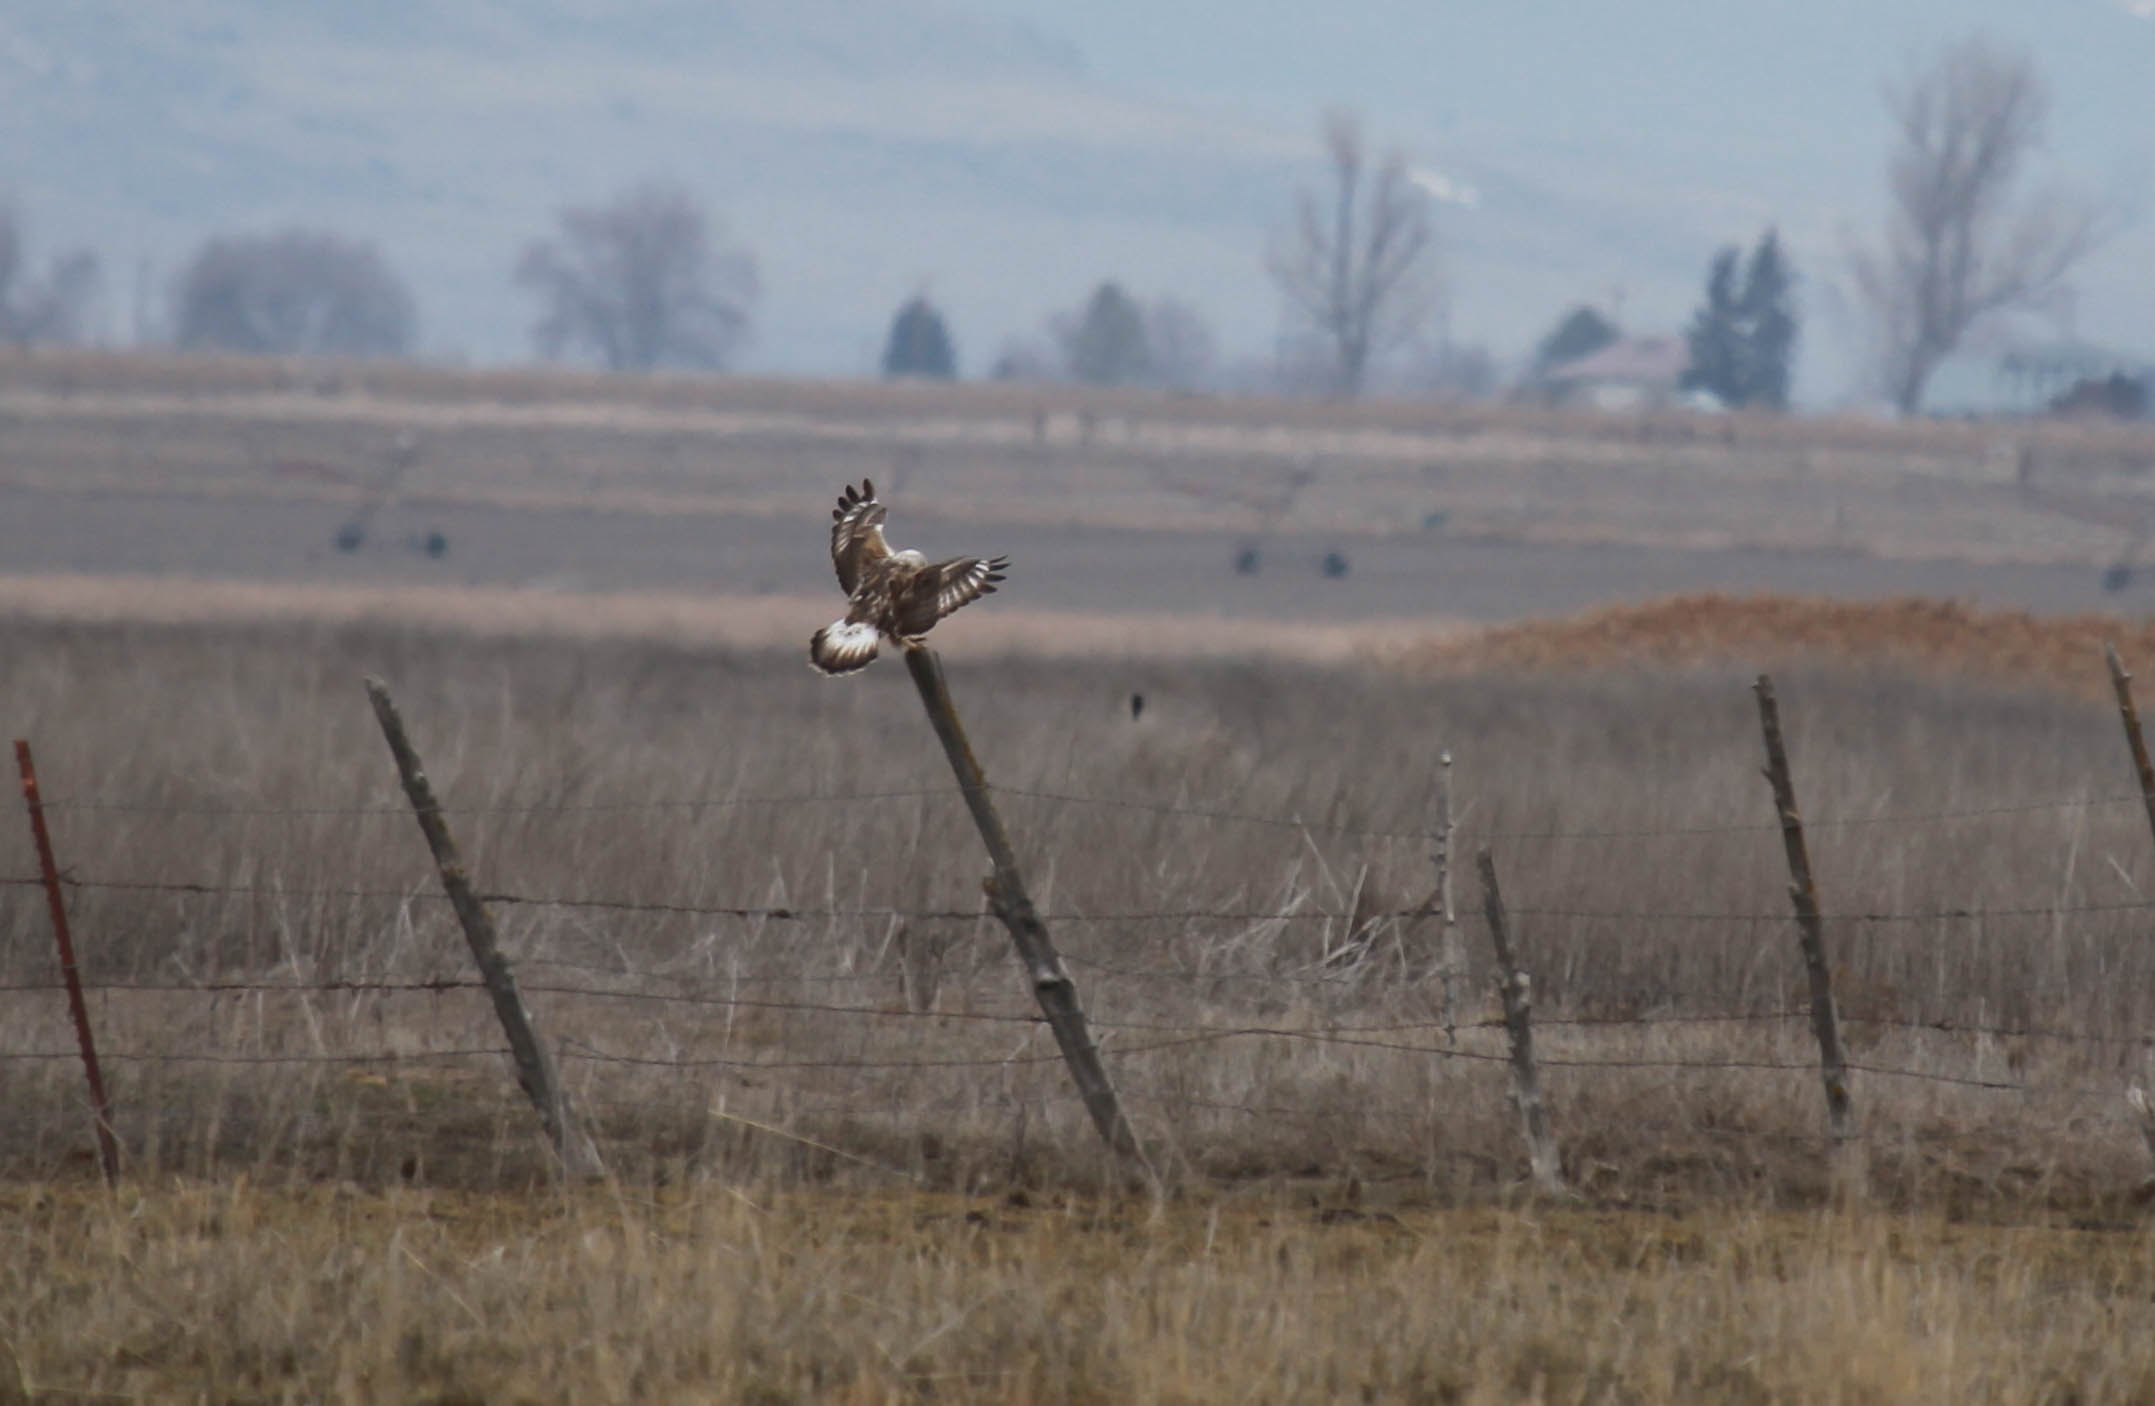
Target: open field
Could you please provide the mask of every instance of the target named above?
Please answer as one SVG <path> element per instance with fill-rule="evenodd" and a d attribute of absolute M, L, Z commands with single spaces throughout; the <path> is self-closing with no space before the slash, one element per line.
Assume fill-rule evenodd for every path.
<path fill-rule="evenodd" d="M 2155 675 L 2144 626 L 1937 605 L 1693 598 L 1537 621 L 1650 589 L 1920 590 L 2048 611 L 2133 605 L 2095 582 L 2120 533 L 2084 522 L 2035 532 L 1998 465 L 1954 479 L 1988 428 L 1735 425 L 1718 449 L 1685 448 L 1685 425 L 1399 408 L 1221 406 L 1049 393 L 1036 437 L 1029 390 L 787 387 L 347 370 L 332 384 L 275 365 L 42 361 L 0 383 L 0 718 L 35 743 L 123 1146 L 123 1185 L 103 1193 L 21 812 L 0 811 L 0 1399 L 1268 1401 L 2134 1401 L 2155 1390 L 2147 1151 L 2122 1095 L 2153 1074 L 2155 854 L 2092 642 L 2110 636 Z M 952 685 L 1163 1189 L 1134 1196 L 1102 1156 L 980 890 L 980 851 L 899 667 L 834 684 L 802 667 L 799 639 L 834 609 L 820 539 L 836 479 L 899 474 L 924 546 L 1012 550 L 1025 583 L 945 627 Z M 611 1179 L 559 1187 L 358 687 L 367 672 L 392 685 Z M 1820 1093 L 1749 678 L 1774 668 L 1821 885 L 1873 1195 L 1831 1210 Z M 1453 949 L 1428 903 L 1439 750 L 1452 751 L 1461 855 L 1489 846 L 1509 896 L 1571 1202 L 1530 1202 L 1471 871 Z M 1320 476 L 1268 525 L 1259 576 L 1224 569 L 1262 512 L 1160 478 L 1196 465 L 1237 494 L 1318 452 Z M 423 457 L 360 553 L 328 546 L 384 449 L 427 408 Z M 2142 493 L 2131 435 L 2048 430 L 2048 462 Z M 1864 543 L 1821 536 L 1810 482 L 1852 496 Z M 1711 501 L 1700 485 L 1786 462 L 1809 465 Z M 1356 570 L 1328 582 L 1313 557 L 1345 541 Z M 446 522 L 454 545 L 436 562 L 408 544 Z M 1434 482 L 1457 517 L 1420 526 Z"/>
<path fill-rule="evenodd" d="M 234 362 L 192 358 L 0 357 L 0 573 L 211 577 L 334 585 L 477 585 L 572 593 L 792 596 L 826 592 L 819 529 L 838 484 L 871 475 L 893 503 L 897 527 L 928 550 L 1003 550 L 1019 564 L 1025 608 L 1079 614 L 1168 612 L 1243 621 L 1510 620 L 1621 599 L 1697 590 L 1945 596 L 2046 611 L 2147 608 L 2155 572 L 2106 593 L 2101 571 L 2138 558 L 2155 523 L 2155 430 L 2048 424 L 1895 426 L 1825 421 L 1566 415 L 1500 408 L 1181 398 L 1033 387 L 828 385 Z M 338 527 L 371 512 L 363 550 L 335 551 Z M 1263 569 L 1239 576 L 1229 564 L 1243 544 L 1259 548 Z M 1317 563 L 1337 549 L 1354 569 L 1328 580 Z M 435 531 L 449 544 L 438 561 L 413 549 Z"/>
<path fill-rule="evenodd" d="M 1782 1018 L 1800 987 L 1744 678 L 1734 672 L 1435 680 L 1279 663 L 953 661 L 953 681 L 1148 1146 L 1171 1180 L 1164 1201 L 1114 1191 L 997 930 L 977 919 L 979 859 L 898 671 L 831 685 L 785 657 L 383 628 L 0 625 L 6 716 L 37 743 L 125 1147 L 126 1185 L 98 1193 L 73 1064 L 0 1058 L 0 1331 L 19 1387 L 125 1399 L 780 1400 L 2127 1401 L 2145 1397 L 2155 1262 L 2138 1193 L 2148 1166 L 2118 1096 L 2144 1069 L 2155 987 L 2141 908 L 2155 860 L 2107 712 L 2063 695 L 1807 669 L 1780 682 L 1831 910 L 1970 916 L 1832 925 L 1855 1058 L 1986 1085 L 1856 1075 L 1878 1197 L 1869 1211 L 1827 1212 L 1817 1087 L 1801 1021 Z M 368 669 L 394 682 L 481 882 L 491 889 L 707 910 L 502 904 L 506 937 L 617 1181 L 561 1192 L 501 1058 L 444 1053 L 498 1045 L 356 686 Z M 1479 921 L 1467 920 L 1469 1011 L 1446 1041 L 1430 926 L 1386 918 L 1426 891 L 1433 753 L 1456 750 L 1465 845 L 1496 848 L 1539 993 L 1544 1075 L 1578 1206 L 1521 1206 L 1522 1153 L 1505 1095 Z M 5 889 L 3 1054 L 69 1048 L 38 905 Z M 20 816 L 0 810 L 0 853 L 27 853 Z"/>
<path fill-rule="evenodd" d="M 126 1187 L 99 1195 L 72 1060 L 1 1058 L 0 1329 L 24 1386 L 152 1399 L 607 1399 L 1296 1400 L 1363 1393 L 1435 1400 L 2133 1400 L 2147 1390 L 2145 1154 L 2122 1107 L 2155 1015 L 2144 906 L 2155 858 L 2107 710 L 2057 693 L 1806 669 L 1780 679 L 1827 901 L 1876 1192 L 1875 1210 L 1829 1214 L 1816 1081 L 1744 676 L 1734 671 L 1435 679 L 1285 663 L 953 661 L 953 682 L 1169 1198 L 1115 1192 L 998 931 L 981 919 L 976 848 L 897 670 L 833 685 L 780 655 L 351 627 L 14 623 L 0 626 L 6 716 L 37 744 L 125 1148 Z M 610 1190 L 552 1191 L 531 1115 L 504 1068 L 493 1030 L 356 686 L 364 670 L 393 681 L 512 951 L 617 1181 Z M 1503 1083 L 1481 924 L 1469 917 L 1462 1013 L 1446 1038 L 1435 924 L 1396 917 L 1426 894 L 1435 749 L 1457 754 L 1464 846 L 1496 849 L 1539 995 L 1540 1053 L 1577 1208 L 1513 1209 L 1524 1159 Z M 0 1056 L 70 1049 L 39 906 L 19 887 L 1 906 Z M 28 854 L 20 816 L 0 810 L 0 854 Z"/>

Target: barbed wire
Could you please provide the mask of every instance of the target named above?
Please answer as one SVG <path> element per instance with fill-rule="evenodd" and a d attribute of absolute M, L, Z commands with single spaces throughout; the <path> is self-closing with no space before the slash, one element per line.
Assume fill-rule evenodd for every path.
<path fill-rule="evenodd" d="M 413 1052 L 373 1052 L 293 1054 L 253 1054 L 208 1052 L 97 1050 L 100 1062 L 166 1064 L 257 1065 L 307 1065 L 420 1064 L 489 1056 L 510 1056 L 513 1052 L 505 1046 L 466 1048 Z M 80 1050 L 56 1051 L 0 1051 L 0 1061 L 29 1061 L 80 1060 Z"/>
<path fill-rule="evenodd" d="M 932 1059 L 784 1058 L 717 1056 L 648 1056 L 605 1050 L 573 1037 L 561 1041 L 562 1057 L 623 1066 L 677 1069 L 905 1071 L 969 1069 L 1055 1064 L 1064 1059 L 1060 1052 Z M 375 1064 L 424 1064 L 513 1054 L 507 1047 L 486 1046 L 415 1052 L 255 1053 L 188 1051 L 99 1050 L 101 1062 L 233 1066 L 351 1066 Z M 1243 1038 L 1279 1038 L 1489 1064 L 1509 1064 L 1508 1054 L 1371 1039 L 1328 1032 L 1253 1026 L 1199 1030 L 1138 1045 L 1101 1047 L 1103 1057 L 1122 1058 Z M 1700 1073 L 1731 1072 L 1817 1073 L 1816 1063 L 1771 1059 L 1593 1058 L 1554 1057 L 1536 1061 L 1544 1068 L 1585 1070 L 1606 1069 Z M 2025 1092 L 2032 1086 L 2023 1083 L 1848 1061 L 1846 1068 L 1878 1076 L 1994 1091 Z M 0 1051 L 0 1062 L 65 1061 L 81 1058 L 77 1050 Z"/>
<path fill-rule="evenodd" d="M 2155 909 L 2155 898 L 2101 902 L 2057 903 L 2031 906 L 1984 908 L 1963 907 L 1895 912 L 1868 910 L 1827 911 L 1819 915 L 1823 921 L 1882 924 L 2039 917 L 2148 910 Z M 1792 922 L 1793 912 L 1605 910 L 1506 905 L 1513 916 L 1615 921 L 1766 923 Z"/>
<path fill-rule="evenodd" d="M 1869 815 L 1806 817 L 1802 822 L 1806 830 L 1826 830 L 1885 825 L 1911 825 L 2041 812 L 2143 805 L 2142 796 L 2119 794 L 1913 812 L 1891 812 Z M 1779 833 L 1782 827 L 1777 820 L 1687 826 L 1525 830 L 1472 830 L 1464 824 L 1459 828 L 1484 841 L 1575 840 L 1698 837 L 1718 834 Z"/>
<path fill-rule="evenodd" d="M 960 793 L 950 787 L 925 785 L 880 790 L 696 797 L 624 801 L 444 805 L 438 811 L 446 816 L 622 814 L 641 812 L 702 812 L 773 806 L 842 804 L 900 799 L 960 799 Z M 995 795 L 1073 805 L 1143 811 L 1156 814 L 1361 838 L 1433 842 L 1440 837 L 1434 827 L 1364 825 L 1144 798 L 1096 795 L 1037 787 L 992 786 Z M 71 800 L 63 798 L 43 802 L 49 812 L 140 814 L 199 817 L 411 816 L 410 808 L 388 802 L 347 805 L 191 805 L 124 800 Z M 1805 826 L 1812 830 L 1928 824 L 1998 816 L 2142 805 L 2138 794 L 2105 794 L 1929 810 L 1805 818 Z M 1683 825 L 1521 829 L 1457 827 L 1479 842 L 1691 838 L 1723 834 L 1766 834 L 1780 831 L 1778 820 L 1746 820 Z"/>
<path fill-rule="evenodd" d="M 1121 1057 L 1244 1038 L 1288 1040 L 1488 1063 L 1508 1062 L 1506 1053 L 1373 1037 L 1407 1030 L 1430 1031 L 1440 1022 L 1428 1020 L 1304 1027 L 1253 1024 L 1198 1026 L 1165 1021 L 1107 1020 L 1093 1022 L 1103 1032 L 1146 1032 L 1163 1038 L 1135 1045 L 1102 1045 L 1102 1055 Z M 943 1012 L 816 1002 L 533 984 L 522 988 L 529 993 L 677 1003 L 887 1019 L 1001 1023 L 1045 1028 L 1038 1012 Z M 607 1051 L 572 1038 L 563 1047 L 580 1057 L 630 1065 L 685 1068 L 882 1069 L 974 1068 L 1057 1062 L 1059 1053 L 925 1059 L 715 1057 L 664 1058 Z M 459 978 L 417 981 L 141 982 L 95 984 L 88 992 L 289 993 L 357 992 L 430 994 L 483 988 L 481 981 Z M 1816 1070 L 1815 1062 L 1796 1060 L 1556 1055 L 1538 1061 L 1548 1068 L 1799 1072 Z M 454 1051 L 323 1055 L 123 1052 L 106 1056 L 115 1060 L 260 1064 L 362 1062 L 465 1057 L 508 1051 L 487 1047 Z M 1803 1010 L 1696 1016 L 1585 1017 L 1546 1019 L 1541 1024 L 1637 1027 L 1728 1021 L 1783 1021 L 1808 1014 Z M 2089 1036 L 2062 1031 L 1854 1018 L 1851 1023 L 1891 1024 L 1946 1033 L 2044 1037 L 2093 1043 L 2151 1043 L 2149 1038 Z M 2001 1090 L 2027 1087 L 2014 1082 L 1851 1061 L 1848 1068 L 1882 1076 Z M 64 990 L 59 982 L 0 985 L 3 992 Z M 1465 1023 L 1461 1028 L 1494 1031 L 1503 1023 L 1492 1019 Z M 14 1059 L 59 1057 L 44 1051 L 5 1054 Z"/>
<path fill-rule="evenodd" d="M 490 889 L 475 895 L 483 902 L 498 905 L 786 921 L 838 919 L 975 922 L 995 916 L 986 908 L 829 907 L 729 904 L 528 894 Z M 1354 922 L 1362 925 L 1437 917 L 1429 907 L 1369 911 L 1299 907 L 1278 909 L 1199 907 L 1043 914 L 1048 922 L 1076 925 L 1147 922 Z M 195 881 L 85 878 L 71 873 L 61 875 L 62 886 L 81 891 L 148 892 L 199 896 L 360 899 L 447 902 L 446 895 L 427 888 L 327 888 L 264 884 L 220 884 Z M 1821 913 L 1823 921 L 1880 924 L 2036 918 L 2155 910 L 2155 898 L 2005 907 L 1959 907 L 1906 911 L 1844 910 Z M 1589 921 L 1756 924 L 1793 922 L 1790 911 L 1603 909 L 1515 905 L 1508 909 L 1515 916 Z M 0 886 L 40 887 L 41 879 L 6 876 Z"/>
<path fill-rule="evenodd" d="M 924 786 L 876 791 L 763 795 L 584 803 L 513 803 L 438 807 L 438 813 L 449 816 L 633 813 L 641 811 L 694 811 L 766 806 L 846 803 L 894 799 L 941 797 L 961 798 L 961 793 L 946 787 Z M 72 800 L 61 798 L 41 802 L 47 812 L 134 814 L 201 817 L 398 816 L 409 818 L 415 813 L 409 805 L 386 802 L 338 806 L 250 806 L 184 805 L 135 801 Z"/>
<path fill-rule="evenodd" d="M 722 994 L 706 991 L 657 990 L 524 981 L 518 987 L 526 994 L 887 1019 L 918 1019 L 940 1024 L 973 1022 L 1042 1026 L 1045 1018 L 1037 1011 L 975 1011 L 850 1004 Z M 466 977 L 426 978 L 326 978 L 307 981 L 221 979 L 100 981 L 83 984 L 84 994 L 329 994 L 430 995 L 487 989 L 483 980 Z M 2155 1032 L 2112 1036 L 2053 1026 L 1985 1024 L 1954 1019 L 1864 1015 L 1842 1011 L 1838 1018 L 1843 1025 L 1873 1026 L 1925 1033 L 2096 1045 L 2155 1046 Z M 1093 1028 L 1212 1035 L 1246 1033 L 1298 1038 L 1440 1029 L 1494 1031 L 1506 1028 L 1502 1017 L 1491 1015 L 1447 1023 L 1435 1016 L 1362 1024 L 1327 1023 L 1307 1030 L 1261 1026 L 1197 1026 L 1167 1022 L 1092 1018 Z M 1634 1029 L 1723 1024 L 1771 1024 L 1810 1019 L 1807 1006 L 1754 1011 L 1716 1012 L 1663 1011 L 1626 1015 L 1535 1015 L 1535 1028 Z M 66 991 L 64 981 L 0 982 L 0 994 L 46 994 Z M 680 981 L 679 975 L 647 972 L 608 972 L 628 981 Z M 1203 977 L 1154 969 L 1143 975 L 1190 975 L 1193 981 L 1218 981 L 1227 973 Z M 761 981 L 829 979 L 776 973 Z M 888 972 L 839 979 L 889 981 Z M 1275 981 L 1277 975 L 1233 974 L 1249 980 Z M 733 984 L 735 979 L 724 975 L 702 978 L 715 984 Z"/>

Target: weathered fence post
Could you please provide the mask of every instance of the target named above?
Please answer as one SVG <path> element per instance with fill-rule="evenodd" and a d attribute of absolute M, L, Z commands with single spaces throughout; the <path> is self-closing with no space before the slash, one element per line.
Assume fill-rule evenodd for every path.
<path fill-rule="evenodd" d="M 1511 945 L 1507 917 L 1491 852 L 1485 847 L 1476 854 L 1486 916 L 1499 968 L 1500 986 L 1510 1044 L 1513 1097 L 1521 1117 L 1529 1152 L 1531 1176 L 1538 1191 L 1557 1196 L 1566 1195 L 1559 1150 L 1551 1129 L 1532 1052 L 1530 975 L 1517 965 Z"/>
<path fill-rule="evenodd" d="M 2114 643 L 2105 642 L 2104 652 L 2121 720 L 2151 829 L 2155 833 L 2155 762 L 2152 762 L 2130 685 L 2133 676 L 2126 670 Z M 2155 1159 L 2155 1106 L 2136 1083 L 2128 1090 L 2127 1099 L 2151 1157 Z"/>
<path fill-rule="evenodd" d="M 1789 889 L 1807 973 L 1812 1024 L 1819 1048 L 1834 1172 L 1843 1190 L 1862 1195 L 1868 1176 L 1858 1126 L 1852 1109 L 1847 1068 L 1824 943 L 1822 915 L 1780 725 L 1777 702 L 1770 676 L 1760 674 L 1755 685 L 1768 764 L 1764 774 L 1771 784 L 1791 878 Z"/>
<path fill-rule="evenodd" d="M 1465 966 L 1465 955 L 1455 908 L 1453 878 L 1456 831 L 1452 799 L 1452 756 L 1448 749 L 1440 753 L 1439 812 L 1436 837 L 1437 899 L 1441 917 L 1439 972 L 1442 1016 L 1447 1044 L 1455 1043 L 1460 988 Z"/>
<path fill-rule="evenodd" d="M 2155 832 L 2155 763 L 2151 763 L 2148 747 L 2137 712 L 2130 684 L 2133 676 L 2126 670 L 2114 644 L 2105 642 L 2104 650 L 2122 723 L 2135 768 L 2151 830 Z"/>
<path fill-rule="evenodd" d="M 1091 1036 L 1078 993 L 1026 891 L 1014 851 L 991 800 L 985 776 L 966 739 L 936 655 L 924 645 L 908 645 L 904 658 L 930 721 L 952 767 L 991 861 L 992 872 L 983 885 L 992 909 L 1005 926 L 1031 979 L 1034 993 L 1099 1135 L 1116 1152 L 1150 1171 Z"/>
<path fill-rule="evenodd" d="M 2125 1097 L 2151 1158 L 2155 1158 L 2155 1107 L 2144 1090 L 2136 1083 L 2128 1087 Z M 2143 1181 L 2143 1188 L 2155 1188 L 2155 1176 Z"/>
<path fill-rule="evenodd" d="M 379 679 L 368 677 L 365 686 L 423 834 L 436 861 L 444 889 L 455 912 L 510 1045 L 520 1084 L 532 1102 L 565 1172 L 574 1177 L 602 1176 L 605 1170 L 594 1145 L 576 1126 L 568 1094 L 519 994 L 510 964 L 500 951 L 492 917 L 472 887 L 427 776 L 386 687 Z"/>
<path fill-rule="evenodd" d="M 117 1181 L 119 1169 L 117 1141 L 88 1015 L 65 906 L 59 872 L 49 834 L 28 740 L 15 740 L 19 771 L 40 866 L 72 1019 L 92 1101 L 101 1169 L 108 1185 Z"/>

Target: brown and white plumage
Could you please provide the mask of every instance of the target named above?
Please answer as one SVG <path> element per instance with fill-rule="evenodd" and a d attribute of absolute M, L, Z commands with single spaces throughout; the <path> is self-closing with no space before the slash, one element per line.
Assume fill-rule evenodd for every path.
<path fill-rule="evenodd" d="M 815 632 L 811 640 L 810 659 L 815 668 L 832 675 L 856 671 L 873 661 L 884 638 L 902 645 L 919 641 L 937 621 L 981 596 L 993 593 L 1003 578 L 1008 558 L 959 557 L 931 564 L 917 551 L 892 551 L 883 535 L 886 508 L 875 499 L 872 481 L 864 479 L 858 489 L 849 485 L 838 497 L 830 549 L 839 582 L 849 599 L 846 617 Z"/>

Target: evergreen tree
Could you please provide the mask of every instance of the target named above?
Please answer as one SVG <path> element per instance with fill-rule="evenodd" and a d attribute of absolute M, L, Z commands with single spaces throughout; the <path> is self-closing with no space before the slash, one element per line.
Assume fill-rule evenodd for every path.
<path fill-rule="evenodd" d="M 1695 314 L 1687 335 L 1690 361 L 1680 381 L 1684 390 L 1705 390 L 1730 407 L 1742 405 L 1746 382 L 1745 357 L 1747 349 L 1740 321 L 1737 276 L 1741 250 L 1731 245 L 1716 252 L 1710 267 L 1705 302 Z"/>
<path fill-rule="evenodd" d="M 1754 249 L 1739 289 L 1737 276 L 1742 253 L 1733 245 L 1717 252 L 1710 268 L 1705 300 L 1687 333 L 1691 363 L 1681 382 L 1686 389 L 1705 389 L 1730 408 L 1755 407 L 1782 410 L 1787 407 L 1790 373 L 1798 326 L 1792 305 L 1793 274 L 1780 251 L 1776 232 L 1768 229 Z"/>
<path fill-rule="evenodd" d="M 1064 357 L 1071 375 L 1080 381 L 1100 385 L 1143 384 L 1153 379 L 1153 361 L 1143 311 L 1116 283 L 1109 281 L 1098 286 L 1076 324 L 1058 329 Z"/>
<path fill-rule="evenodd" d="M 1779 411 L 1787 409 L 1793 357 L 1798 337 L 1798 321 L 1793 307 L 1794 275 L 1779 248 L 1776 231 L 1769 229 L 1753 252 L 1742 305 L 1750 330 L 1750 378 L 1748 404 Z"/>
<path fill-rule="evenodd" d="M 953 344 L 944 319 L 923 295 L 916 295 L 904 304 L 893 319 L 882 365 L 882 373 L 886 378 L 913 377 L 950 380 L 956 377 L 956 359 Z"/>

